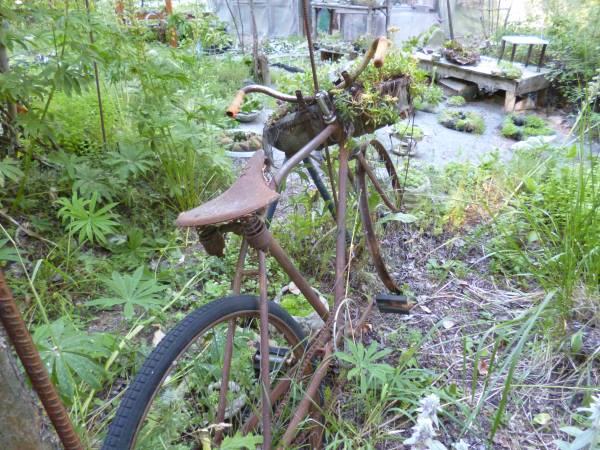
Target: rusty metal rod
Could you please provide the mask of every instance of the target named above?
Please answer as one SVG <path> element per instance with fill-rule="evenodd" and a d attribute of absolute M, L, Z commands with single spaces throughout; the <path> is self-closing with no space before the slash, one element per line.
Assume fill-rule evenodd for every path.
<path fill-rule="evenodd" d="M 40 399 L 65 449 L 70 450 L 83 450 L 83 447 L 65 408 L 61 401 L 57 392 L 51 382 L 46 369 L 33 342 L 32 338 L 22 317 L 10 290 L 5 280 L 3 273 L 0 269 L 0 319 L 30 379 L 32 384 Z"/>
<path fill-rule="evenodd" d="M 222 372 L 216 423 L 222 423 L 225 415 L 227 394 L 229 386 L 229 382 L 231 363 L 233 352 L 233 345 L 236 327 L 235 319 L 229 321 L 228 326 L 225 350 L 224 353 L 224 363 Z M 240 248 L 235 275 L 232 284 L 232 290 L 234 295 L 239 295 L 241 291 L 241 285 L 244 275 L 244 265 L 248 248 L 248 241 L 244 239 Z M 217 430 L 215 434 L 215 442 L 220 443 L 223 437 L 223 430 Z"/>
<path fill-rule="evenodd" d="M 358 153 L 356 156 L 362 168 L 366 173 L 371 181 L 375 189 L 379 194 L 385 205 L 393 212 L 398 212 L 400 209 L 394 204 L 390 200 L 384 191 L 379 182 L 372 168 L 368 163 L 362 153 Z"/>
<path fill-rule="evenodd" d="M 242 91 L 246 94 L 253 93 L 261 93 L 282 101 L 293 103 L 298 103 L 298 97 L 294 95 L 289 95 L 268 87 L 260 85 L 253 84 L 251 85 L 247 85 L 239 90 Z M 305 102 L 311 102 L 315 100 L 314 96 L 304 96 L 303 98 Z"/>
<path fill-rule="evenodd" d="M 346 220 L 347 198 L 348 167 L 349 151 L 343 140 L 339 145 L 339 184 L 337 220 L 336 257 L 334 293 L 334 311 L 345 296 L 344 284 L 346 267 Z"/>
<path fill-rule="evenodd" d="M 272 434 L 271 436 L 272 416 L 271 418 L 272 411 L 270 399 L 270 394 L 271 388 L 270 384 L 269 363 L 269 341 L 268 304 L 267 289 L 266 256 L 264 251 L 258 249 L 259 277 L 260 305 L 259 304 L 260 324 L 260 350 L 261 354 L 260 363 L 260 376 L 262 387 L 262 428 L 263 440 L 262 449 L 271 450 Z"/>
<path fill-rule="evenodd" d="M 325 349 L 325 354 L 323 360 L 315 372 L 306 392 L 295 411 L 293 416 L 282 438 L 280 448 L 289 448 L 290 445 L 296 433 L 296 429 L 308 412 L 311 405 L 315 400 L 320 384 L 326 375 L 331 362 L 332 345 L 330 342 Z"/>
<path fill-rule="evenodd" d="M 305 31 L 306 35 L 312 74 L 314 90 L 315 94 L 319 91 L 319 86 L 313 47 L 312 34 L 311 26 L 309 25 L 310 5 L 309 7 L 310 0 L 303 0 L 303 19 Z M 319 25 L 316 23 L 315 27 Z"/>

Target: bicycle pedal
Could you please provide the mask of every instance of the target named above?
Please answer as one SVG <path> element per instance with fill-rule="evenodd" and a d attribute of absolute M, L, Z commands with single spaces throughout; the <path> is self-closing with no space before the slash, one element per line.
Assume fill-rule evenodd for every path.
<path fill-rule="evenodd" d="M 382 293 L 375 296 L 375 300 L 378 308 L 381 313 L 390 313 L 401 314 L 408 315 L 415 304 L 409 300 L 405 295 L 401 295 L 389 294 Z"/>

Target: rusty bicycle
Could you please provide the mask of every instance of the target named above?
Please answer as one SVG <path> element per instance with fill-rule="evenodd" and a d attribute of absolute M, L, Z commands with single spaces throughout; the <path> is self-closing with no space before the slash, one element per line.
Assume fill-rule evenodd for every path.
<path fill-rule="evenodd" d="M 371 301 L 347 321 L 339 311 L 346 297 L 346 279 L 349 268 L 347 221 L 348 195 L 355 195 L 367 249 L 377 273 L 388 291 L 376 297 L 382 311 L 407 314 L 413 305 L 402 294 L 388 267 L 387 254 L 379 245 L 386 231 L 379 218 L 400 211 L 402 188 L 394 163 L 385 147 L 374 138 L 354 147 L 347 144 L 350 137 L 372 131 L 344 120 L 338 115 L 333 102 L 334 93 L 319 90 L 316 78 L 314 96 L 287 95 L 264 86 L 251 85 L 239 90 L 226 113 L 235 117 L 247 93 L 261 93 L 292 105 L 290 114 L 265 131 L 266 140 L 286 152 L 286 159 L 277 171 L 271 173 L 269 151 L 257 151 L 232 186 L 221 195 L 198 207 L 178 215 L 177 226 L 196 228 L 201 243 L 208 254 L 223 256 L 226 233 L 233 233 L 243 237 L 230 296 L 208 303 L 190 314 L 170 331 L 154 349 L 126 391 L 103 445 L 103 449 L 156 448 L 212 448 L 221 444 L 226 437 L 262 436 L 262 449 L 299 447 L 320 448 L 324 432 L 318 423 L 323 400 L 321 387 L 334 360 L 332 355 L 344 337 L 365 322 L 375 302 Z M 294 265 L 268 227 L 289 172 L 302 164 L 307 168 L 336 220 L 335 280 L 333 287 L 333 306 L 329 309 L 306 279 Z M 308 337 L 287 311 L 267 298 L 267 256 L 272 257 L 294 283 L 324 322 L 324 327 Z M 376 68 L 383 65 L 389 41 L 383 37 L 375 40 L 352 75 L 344 71 L 336 85 L 337 91 L 357 95 L 356 79 L 372 61 Z M 258 296 L 241 293 L 243 278 L 254 273 L 258 279 Z M 325 152 L 327 167 L 318 171 L 309 156 L 317 149 Z M 406 85 L 406 80 L 386 80 L 381 89 L 396 89 Z M 257 271 L 245 270 L 251 252 L 256 252 Z M 329 150 L 330 146 L 337 148 L 337 176 Z M 330 192 L 320 177 L 321 173 L 329 173 Z"/>

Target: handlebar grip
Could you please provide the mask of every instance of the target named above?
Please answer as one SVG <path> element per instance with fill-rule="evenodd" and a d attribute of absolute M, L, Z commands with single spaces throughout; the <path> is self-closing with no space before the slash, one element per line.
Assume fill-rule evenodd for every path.
<path fill-rule="evenodd" d="M 385 55 L 390 45 L 390 41 L 384 37 L 379 38 L 374 58 L 374 67 L 379 68 L 383 67 Z"/>
<path fill-rule="evenodd" d="M 235 118 L 240 111 L 242 105 L 244 101 L 245 94 L 244 90 L 238 90 L 233 100 L 227 109 L 226 114 L 230 117 Z"/>

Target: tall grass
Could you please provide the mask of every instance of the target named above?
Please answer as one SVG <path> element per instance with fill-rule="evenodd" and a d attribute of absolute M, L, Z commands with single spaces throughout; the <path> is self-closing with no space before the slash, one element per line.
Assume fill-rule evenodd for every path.
<path fill-rule="evenodd" d="M 583 285 L 588 292 L 597 293 L 600 279 L 600 180 L 597 173 L 598 155 L 593 154 L 586 139 L 587 127 L 581 125 L 589 122 L 591 112 L 589 103 L 581 111 L 575 129 L 578 134 L 566 151 L 543 155 L 542 160 L 521 179 L 521 190 L 512 200 L 509 208 L 499 217 L 494 226 L 498 234 L 493 243 L 505 267 L 509 267 L 513 274 L 538 284 L 548 291 L 556 289 L 555 303 L 563 319 L 568 321 L 574 305 L 573 296 L 576 289 Z"/>

